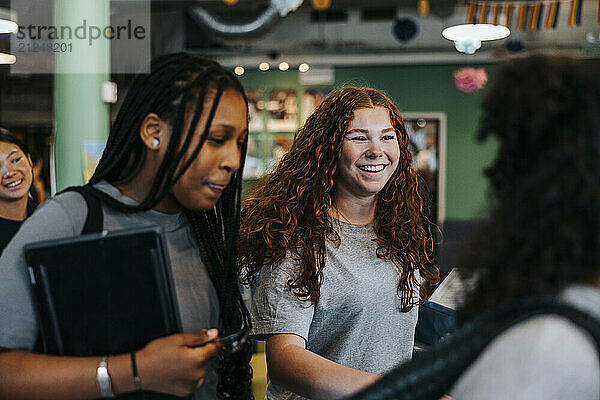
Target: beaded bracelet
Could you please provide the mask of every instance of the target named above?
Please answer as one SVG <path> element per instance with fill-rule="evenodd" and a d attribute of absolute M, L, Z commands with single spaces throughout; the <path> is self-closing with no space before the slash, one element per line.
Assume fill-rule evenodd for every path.
<path fill-rule="evenodd" d="M 140 376 L 139 378 L 136 360 L 135 351 L 132 351 L 130 354 L 131 358 L 131 362 L 133 379 L 134 387 L 135 391 L 140 391 L 142 390 L 141 381 Z"/>

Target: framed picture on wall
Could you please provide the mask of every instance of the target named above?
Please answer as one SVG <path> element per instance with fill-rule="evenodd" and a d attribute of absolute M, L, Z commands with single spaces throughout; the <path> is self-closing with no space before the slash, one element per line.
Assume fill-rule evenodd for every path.
<path fill-rule="evenodd" d="M 290 133 L 291 134 L 272 134 L 271 137 L 270 150 L 266 160 L 267 169 L 272 169 L 290 149 L 293 141 L 294 135 Z"/>
<path fill-rule="evenodd" d="M 263 149 L 265 146 L 264 142 L 268 136 L 264 133 L 257 134 L 249 134 L 246 158 L 243 173 L 243 179 L 257 179 L 261 177 L 265 174 L 265 162 L 263 154 L 264 153 Z"/>
<path fill-rule="evenodd" d="M 248 127 L 250 132 L 260 132 L 264 130 L 264 118 L 265 102 L 263 98 L 264 93 L 263 90 L 257 89 L 247 89 L 246 94 L 248 101 L 248 111 L 249 125 Z"/>
<path fill-rule="evenodd" d="M 432 206 L 428 216 L 430 220 L 442 227 L 445 217 L 446 147 L 446 114 L 441 112 L 412 112 L 403 114 L 404 120 L 410 140 L 414 167 L 427 185 L 431 196 Z"/>
<path fill-rule="evenodd" d="M 298 127 L 297 114 L 297 97 L 295 89 L 272 89 L 269 93 L 269 100 L 267 106 L 269 114 L 267 129 L 271 132 L 292 132 L 296 131 Z"/>
<path fill-rule="evenodd" d="M 328 88 L 309 88 L 305 90 L 302 98 L 301 107 L 301 126 L 303 126 L 306 120 L 311 113 L 319 106 L 321 102 L 329 93 L 332 90 Z"/>

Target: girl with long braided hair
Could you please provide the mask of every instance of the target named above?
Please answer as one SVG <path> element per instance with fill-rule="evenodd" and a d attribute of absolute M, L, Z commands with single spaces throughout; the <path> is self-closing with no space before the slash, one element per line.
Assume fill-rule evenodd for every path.
<path fill-rule="evenodd" d="M 398 364 L 411 358 L 418 310 L 419 288 L 423 281 L 435 283 L 438 270 L 431 268 L 433 248 L 432 225 L 427 223 L 423 210 L 422 184 L 413 168 L 408 135 L 399 111 L 389 98 L 376 89 L 350 86 L 341 88 L 328 95 L 308 119 L 296 136 L 291 148 L 271 173 L 259 181 L 243 202 L 239 261 L 246 283 L 257 283 L 252 308 L 253 334 L 266 341 L 269 378 L 267 393 L 268 399 L 341 398 L 367 385 Z"/>
<path fill-rule="evenodd" d="M 242 170 L 247 142 L 247 101 L 242 87 L 235 77 L 214 61 L 181 53 L 158 57 L 151 63 L 151 73 L 139 75 L 131 86 L 111 130 L 105 150 L 94 175 L 84 189 L 102 203 L 103 228 L 110 230 L 153 224 L 163 227 L 184 332 L 154 340 L 132 354 L 109 356 L 106 362 L 113 393 L 119 394 L 141 389 L 181 396 L 193 394 L 194 399 L 250 399 L 251 370 L 249 366 L 251 344 L 241 340 L 233 352 L 223 352 L 214 339 L 249 328 L 249 316 L 238 289 L 236 264 Z M 24 275 L 25 267 L 22 251 L 25 244 L 40 240 L 78 235 L 81 231 L 88 211 L 83 197 L 75 191 L 68 191 L 49 200 L 27 222 L 0 260 L 0 398 L 23 399 L 46 398 L 82 399 L 99 397 L 102 392 L 96 384 L 96 370 L 101 358 L 54 357 L 31 352 L 38 330 L 31 297 Z M 136 358 L 139 381 L 134 386 L 131 358 Z"/>

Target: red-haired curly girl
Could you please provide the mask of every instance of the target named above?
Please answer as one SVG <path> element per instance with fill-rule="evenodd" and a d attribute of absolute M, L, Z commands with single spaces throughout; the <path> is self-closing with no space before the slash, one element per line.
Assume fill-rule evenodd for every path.
<path fill-rule="evenodd" d="M 268 382 L 267 395 L 268 399 L 341 398 L 371 383 L 398 364 L 411 358 L 418 312 L 419 289 L 422 282 L 435 283 L 438 278 L 437 270 L 431 268 L 433 249 L 432 234 L 424 216 L 420 182 L 413 168 L 408 135 L 397 107 L 379 90 L 361 87 L 343 87 L 327 96 L 297 134 L 290 150 L 270 173 L 259 181 L 243 203 L 239 252 L 239 260 L 244 282 L 256 284 L 252 308 L 253 325 L 252 334 L 267 341 Z"/>

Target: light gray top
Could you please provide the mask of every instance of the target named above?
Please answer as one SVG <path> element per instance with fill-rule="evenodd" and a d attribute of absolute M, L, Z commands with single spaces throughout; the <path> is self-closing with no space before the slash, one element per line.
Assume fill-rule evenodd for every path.
<path fill-rule="evenodd" d="M 28 280 L 26 276 L 26 264 L 23 252 L 24 245 L 33 242 L 80 235 L 88 212 L 83 196 L 74 192 L 67 192 L 51 199 L 42 204 L 30 218 L 25 221 L 16 235 L 5 249 L 0 260 L 0 347 L 16 349 L 33 349 L 38 333 L 38 326 Z M 184 332 L 193 332 L 219 326 L 219 308 L 216 291 L 202 262 L 197 242 L 183 212 L 176 214 L 165 214 L 152 210 L 128 214 L 103 206 L 104 230 L 115 230 L 150 225 L 162 226 L 165 236 L 182 324 Z M 213 365 L 208 370 L 204 385 L 195 398 L 216 399 L 216 374 Z M 106 182 L 101 182 L 95 186 L 124 203 L 137 204 L 134 200 L 125 197 L 113 186 Z"/>
<path fill-rule="evenodd" d="M 339 227 L 341 244 L 337 249 L 334 244 L 327 242 L 326 249 L 327 255 L 319 301 L 313 306 L 308 302 L 298 300 L 286 284 L 297 264 L 289 258 L 272 268 L 265 267 L 259 277 L 251 309 L 253 325 L 251 333 L 256 338 L 264 340 L 267 336 L 275 334 L 296 334 L 305 340 L 307 349 L 340 364 L 356 369 L 382 374 L 411 358 L 418 312 L 416 305 L 409 313 L 402 313 L 400 300 L 397 295 L 398 271 L 392 262 L 376 258 L 377 244 L 372 240 L 376 237 L 372 225 L 352 225 L 341 222 Z M 301 399 L 301 397 L 269 382 L 267 389 L 267 399 Z"/>
<path fill-rule="evenodd" d="M 570 322 L 565 318 L 557 316 L 541 316 L 532 318 L 509 329 L 496 338 L 463 375 L 450 392 L 454 400 L 471 399 L 502 400 L 506 399 L 521 400 L 540 400 L 563 399 L 596 400 L 600 399 L 600 361 L 593 340 L 586 331 Z M 566 302 L 600 319 L 600 290 L 590 286 L 574 285 L 565 290 L 562 297 Z"/>

